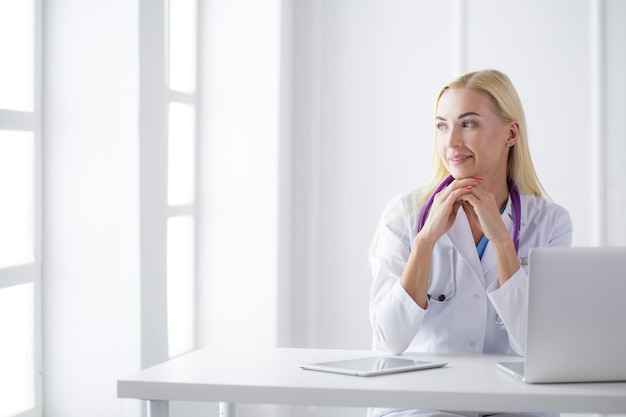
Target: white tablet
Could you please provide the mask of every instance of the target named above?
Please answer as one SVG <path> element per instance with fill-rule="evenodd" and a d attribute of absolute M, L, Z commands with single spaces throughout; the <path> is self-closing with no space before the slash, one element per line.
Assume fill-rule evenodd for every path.
<path fill-rule="evenodd" d="M 386 356 L 369 357 L 337 361 L 307 364 L 298 365 L 303 369 L 310 370 L 343 374 L 358 376 L 370 376 L 411 371 L 441 367 L 445 366 L 448 362 L 433 362 L 417 360 L 409 358 Z"/>

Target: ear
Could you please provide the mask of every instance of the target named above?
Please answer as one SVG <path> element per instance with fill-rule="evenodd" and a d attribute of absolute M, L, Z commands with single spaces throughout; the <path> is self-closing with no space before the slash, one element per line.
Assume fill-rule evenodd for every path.
<path fill-rule="evenodd" d="M 506 141 L 507 145 L 507 146 L 511 147 L 515 145 L 517 143 L 519 136 L 520 132 L 519 123 L 516 121 L 510 123 L 508 131 L 508 136 Z"/>

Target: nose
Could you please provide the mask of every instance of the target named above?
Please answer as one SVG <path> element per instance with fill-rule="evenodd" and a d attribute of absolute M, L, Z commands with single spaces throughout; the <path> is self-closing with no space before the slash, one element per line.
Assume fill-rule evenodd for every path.
<path fill-rule="evenodd" d="M 454 127 L 451 127 L 448 132 L 448 134 L 446 140 L 446 146 L 449 148 L 455 148 L 460 147 L 462 143 L 462 139 L 460 133 L 458 129 Z"/>

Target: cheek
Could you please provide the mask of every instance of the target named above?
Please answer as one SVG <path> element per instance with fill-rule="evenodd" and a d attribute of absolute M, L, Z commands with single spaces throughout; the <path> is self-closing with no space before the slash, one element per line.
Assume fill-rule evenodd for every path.
<path fill-rule="evenodd" d="M 442 162 L 443 165 L 447 167 L 448 161 L 447 162 L 447 157 L 446 148 L 438 145 L 437 151 L 439 158 Z"/>
<path fill-rule="evenodd" d="M 436 145 L 439 156 L 444 157 L 446 154 L 446 149 L 445 139 L 440 135 L 438 135 L 436 139 Z"/>

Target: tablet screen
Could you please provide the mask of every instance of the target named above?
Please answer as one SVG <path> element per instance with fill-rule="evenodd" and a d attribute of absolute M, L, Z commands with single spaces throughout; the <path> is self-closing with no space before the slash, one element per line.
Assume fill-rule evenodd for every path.
<path fill-rule="evenodd" d="M 361 376 L 367 376 L 385 374 L 440 367 L 447 364 L 443 362 L 433 362 L 417 360 L 406 358 L 383 356 L 369 357 L 345 360 L 310 364 L 300 365 L 304 369 L 338 373 Z"/>

